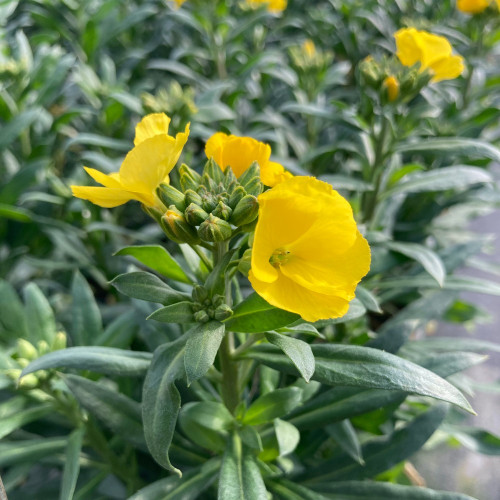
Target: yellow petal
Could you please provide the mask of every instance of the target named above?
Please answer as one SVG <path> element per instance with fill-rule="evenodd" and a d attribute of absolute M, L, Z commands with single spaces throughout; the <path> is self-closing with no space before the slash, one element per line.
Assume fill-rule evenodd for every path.
<path fill-rule="evenodd" d="M 430 67 L 434 75 L 432 81 L 435 82 L 447 79 L 453 79 L 461 75 L 464 69 L 463 57 L 457 55 L 453 56 L 447 57 L 434 61 Z"/>
<path fill-rule="evenodd" d="M 158 135 L 168 135 L 169 126 L 171 119 L 163 113 L 154 113 L 146 116 L 140 121 L 136 127 L 135 134 L 134 145 L 136 146 L 146 140 Z"/>
<path fill-rule="evenodd" d="M 220 167 L 223 171 L 226 168 L 223 164 L 223 151 L 224 147 L 228 140 L 229 136 L 226 134 L 221 132 L 217 132 L 208 139 L 205 146 L 205 153 L 208 159 L 212 158 Z"/>
<path fill-rule="evenodd" d="M 122 188 L 121 184 L 119 180 L 119 174 L 115 173 L 107 175 L 95 169 L 87 167 L 84 167 L 85 171 L 97 182 L 108 188 Z"/>
<path fill-rule="evenodd" d="M 403 28 L 396 32 L 394 36 L 396 41 L 397 51 L 397 55 L 402 64 L 406 66 L 412 66 L 421 60 L 422 53 L 420 48 L 416 41 L 417 30 L 413 28 Z"/>
<path fill-rule="evenodd" d="M 128 192 L 118 188 L 97 187 L 77 186 L 71 186 L 73 196 L 87 200 L 99 206 L 107 208 L 119 206 L 131 200 L 136 200 L 151 206 L 155 201 L 139 194 Z"/>
<path fill-rule="evenodd" d="M 255 291 L 270 303 L 276 307 L 300 314 L 301 317 L 307 321 L 313 322 L 322 319 L 334 318 L 343 316 L 347 311 L 349 307 L 349 302 L 343 298 L 333 295 L 328 295 L 314 292 L 303 287 L 294 281 L 281 274 L 277 280 L 272 283 L 263 282 L 257 279 L 251 270 L 250 270 L 249 279 Z"/>
<path fill-rule="evenodd" d="M 489 6 L 491 2 L 487 0 L 457 0 L 457 9 L 465 13 L 474 14 L 482 12 Z M 500 0 L 496 0 L 498 4 Z"/>
<path fill-rule="evenodd" d="M 267 186 L 272 187 L 294 176 L 291 173 L 287 172 L 281 164 L 274 162 L 269 161 L 265 165 L 261 167 L 261 173 L 260 175 L 262 183 Z"/>

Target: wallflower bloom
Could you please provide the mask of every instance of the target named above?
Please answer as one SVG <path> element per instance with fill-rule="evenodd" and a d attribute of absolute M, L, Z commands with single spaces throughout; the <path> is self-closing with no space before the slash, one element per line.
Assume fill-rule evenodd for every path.
<path fill-rule="evenodd" d="M 402 64 L 406 66 L 412 66 L 420 62 L 420 71 L 429 70 L 433 75 L 432 81 L 436 82 L 447 79 L 452 79 L 457 77 L 463 72 L 464 66 L 462 57 L 457 55 L 452 55 L 452 47 L 445 37 L 434 35 L 425 31 L 420 31 L 413 28 L 405 28 L 399 30 L 395 34 L 397 49 L 397 55 Z"/>
<path fill-rule="evenodd" d="M 457 0 L 457 8 L 462 12 L 470 14 L 475 14 L 483 12 L 485 10 L 493 3 L 492 0 Z M 497 5 L 500 5 L 500 0 L 496 0 Z"/>
<path fill-rule="evenodd" d="M 259 7 L 262 5 L 267 5 L 267 10 L 271 12 L 281 12 L 285 10 L 287 6 L 287 0 L 247 0 L 248 4 L 253 7 Z"/>
<path fill-rule="evenodd" d="M 189 135 L 189 124 L 185 127 L 185 132 L 178 133 L 175 137 L 168 135 L 170 118 L 162 113 L 146 115 L 136 127 L 134 147 L 127 155 L 121 166 L 119 171 L 107 175 L 95 169 L 84 167 L 87 173 L 96 181 L 105 187 L 70 186 L 75 197 L 81 198 L 103 207 L 113 207 L 121 205 L 131 200 L 136 200 L 148 206 L 152 207 L 158 204 L 155 190 L 161 182 L 168 182 L 168 175 L 178 160 Z"/>
<path fill-rule="evenodd" d="M 218 132 L 208 139 L 205 148 L 206 157 L 213 159 L 223 171 L 229 165 L 237 177 L 241 176 L 245 170 L 247 170 L 253 162 L 257 162 L 260 167 L 261 177 L 262 183 L 268 186 L 274 186 L 287 179 L 293 177 L 290 173 L 285 171 L 284 167 L 278 163 L 269 160 L 271 153 L 271 147 L 267 144 L 258 141 L 250 137 L 241 137 Z"/>
<path fill-rule="evenodd" d="M 256 292 L 274 306 L 299 314 L 307 321 L 340 317 L 346 313 L 350 302 L 354 297 L 357 284 L 370 268 L 370 247 L 358 230 L 349 203 L 328 184 L 311 177 L 293 177 L 259 196 L 259 219 L 255 230 L 249 279 Z"/>

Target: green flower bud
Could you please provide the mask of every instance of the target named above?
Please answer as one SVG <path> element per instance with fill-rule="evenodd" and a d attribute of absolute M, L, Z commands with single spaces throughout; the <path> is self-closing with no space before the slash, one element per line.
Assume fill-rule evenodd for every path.
<path fill-rule="evenodd" d="M 251 166 L 238 178 L 238 182 L 246 189 L 246 185 L 256 178 L 260 180 L 260 168 L 258 163 L 257 162 L 253 162 Z"/>
<path fill-rule="evenodd" d="M 17 353 L 20 358 L 24 358 L 30 361 L 36 359 L 39 355 L 37 349 L 28 341 L 21 338 L 17 340 Z"/>
<path fill-rule="evenodd" d="M 35 374 L 31 373 L 24 376 L 20 379 L 18 383 L 18 387 L 24 389 L 33 389 L 37 387 L 39 382 L 38 378 Z"/>
<path fill-rule="evenodd" d="M 237 179 L 233 171 L 230 166 L 227 166 L 224 172 L 225 181 L 224 182 L 228 192 L 231 191 L 231 186 L 233 186 L 237 185 Z"/>
<path fill-rule="evenodd" d="M 217 198 L 209 192 L 204 193 L 206 194 L 201 195 L 202 201 L 202 208 L 206 211 L 210 213 L 211 212 L 215 209 L 218 203 Z"/>
<path fill-rule="evenodd" d="M 185 218 L 188 223 L 193 226 L 198 226 L 207 218 L 209 214 L 199 206 L 197 204 L 191 203 L 186 209 L 184 213 Z"/>
<path fill-rule="evenodd" d="M 13 369 L 2 370 L 2 372 L 5 376 L 14 381 L 17 381 L 19 378 L 21 374 L 22 370 L 20 369 L 15 369 L 11 368 Z"/>
<path fill-rule="evenodd" d="M 41 356 L 51 351 L 49 344 L 44 340 L 42 340 L 37 342 L 37 348 L 39 356 Z"/>
<path fill-rule="evenodd" d="M 209 321 L 211 319 L 205 310 L 200 310 L 194 314 L 194 318 L 196 322 L 201 323 L 205 323 Z"/>
<path fill-rule="evenodd" d="M 205 287 L 197 284 L 193 287 L 192 296 L 193 300 L 201 304 L 206 300 L 208 299 L 208 293 Z"/>
<path fill-rule="evenodd" d="M 148 207 L 144 205 L 141 205 L 141 207 L 145 213 L 149 215 L 151 217 L 158 223 L 160 223 L 163 212 L 158 209 L 159 208 L 153 207 Z"/>
<path fill-rule="evenodd" d="M 203 176 L 207 175 L 210 178 L 217 184 L 222 183 L 225 181 L 224 174 L 220 167 L 218 165 L 213 159 L 209 159 L 205 165 L 203 172 Z"/>
<path fill-rule="evenodd" d="M 212 211 L 213 215 L 214 215 L 222 219 L 228 221 L 232 213 L 232 209 L 227 205 L 221 201 L 220 200 L 216 208 Z"/>
<path fill-rule="evenodd" d="M 214 307 L 218 307 L 219 306 L 225 302 L 225 298 L 223 295 L 217 294 L 212 298 L 212 303 Z"/>
<path fill-rule="evenodd" d="M 161 183 L 159 187 L 157 188 L 156 193 L 159 198 L 166 207 L 173 205 L 180 210 L 184 210 L 186 205 L 185 200 L 184 194 L 179 191 L 174 187 L 168 184 Z"/>
<path fill-rule="evenodd" d="M 233 313 L 232 309 L 226 304 L 220 304 L 215 311 L 214 318 L 218 321 L 223 321 L 229 318 Z"/>
<path fill-rule="evenodd" d="M 238 202 L 247 194 L 245 190 L 242 186 L 237 186 L 232 193 L 229 199 L 228 205 L 232 208 L 234 209 Z"/>
<path fill-rule="evenodd" d="M 242 226 L 248 224 L 254 220 L 255 220 L 258 214 L 259 205 L 258 201 L 256 197 L 251 195 L 247 195 L 239 201 L 239 202 L 236 206 L 230 219 L 231 224 L 238 226 Z"/>
<path fill-rule="evenodd" d="M 251 249 L 247 249 L 240 260 L 238 266 L 238 270 L 247 277 L 251 267 L 251 259 L 252 251 Z"/>
<path fill-rule="evenodd" d="M 247 232 L 250 233 L 254 231 L 258 221 L 258 217 L 251 222 L 251 223 L 240 226 L 240 228 L 243 232 Z"/>
<path fill-rule="evenodd" d="M 61 349 L 65 349 L 67 345 L 67 336 L 65 332 L 58 332 L 56 335 L 52 344 L 52 351 L 61 350 Z"/>
<path fill-rule="evenodd" d="M 189 189 L 185 191 L 185 200 L 186 206 L 191 205 L 189 204 L 193 203 L 197 205 L 201 205 L 202 203 L 202 199 L 200 195 L 195 191 Z"/>
<path fill-rule="evenodd" d="M 162 218 L 161 223 L 162 228 L 167 236 L 174 242 L 180 243 L 199 244 L 199 239 L 195 229 L 187 223 L 182 213 L 172 204 Z"/>
<path fill-rule="evenodd" d="M 201 181 L 202 185 L 206 187 L 208 191 L 212 193 L 217 191 L 217 184 L 210 176 L 205 173 L 204 173 Z"/>
<path fill-rule="evenodd" d="M 198 229 L 198 234 L 201 239 L 208 242 L 220 242 L 226 240 L 230 238 L 232 234 L 232 230 L 231 225 L 227 222 L 211 214 L 210 214 L 208 218 L 202 223 Z"/>
<path fill-rule="evenodd" d="M 201 176 L 195 171 L 185 164 L 182 164 L 180 168 L 179 167 L 180 182 L 182 190 L 185 191 L 189 189 L 196 190 L 201 182 Z"/>
<path fill-rule="evenodd" d="M 249 182 L 245 185 L 245 189 L 248 195 L 249 194 L 255 196 L 257 196 L 263 192 L 263 185 L 260 179 L 261 178 L 255 177 Z"/>
<path fill-rule="evenodd" d="M 375 88 L 379 86 L 382 77 L 380 65 L 377 61 L 374 60 L 372 56 L 367 56 L 359 65 L 359 70 L 362 77 L 368 86 Z"/>
<path fill-rule="evenodd" d="M 31 362 L 27 359 L 23 358 L 19 358 L 16 360 L 18 365 L 22 368 L 23 368 L 27 367 L 30 363 Z"/>
<path fill-rule="evenodd" d="M 215 308 L 210 306 L 211 307 L 208 307 L 206 311 L 209 317 L 212 318 L 214 317 L 215 312 Z"/>

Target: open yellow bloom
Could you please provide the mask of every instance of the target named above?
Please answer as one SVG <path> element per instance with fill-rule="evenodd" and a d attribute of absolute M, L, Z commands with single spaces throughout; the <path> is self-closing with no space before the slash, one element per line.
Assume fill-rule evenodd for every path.
<path fill-rule="evenodd" d="M 223 171 L 229 165 L 237 178 L 240 177 L 251 165 L 253 162 L 257 162 L 260 167 L 261 180 L 264 185 L 272 187 L 289 178 L 294 177 L 290 173 L 285 171 L 284 167 L 278 163 L 270 161 L 271 147 L 267 144 L 258 141 L 250 137 L 241 137 L 218 132 L 209 138 L 205 147 L 205 152 L 208 158 L 213 158 Z"/>
<path fill-rule="evenodd" d="M 429 70 L 433 75 L 432 81 L 436 82 L 447 79 L 452 79 L 457 77 L 464 71 L 463 57 L 452 54 L 452 46 L 446 38 L 413 28 L 405 28 L 399 30 L 395 34 L 397 49 L 397 55 L 402 64 L 406 66 L 412 66 L 420 62 L 420 71 Z"/>
<path fill-rule="evenodd" d="M 465 13 L 471 14 L 475 14 L 480 13 L 487 9 L 491 4 L 493 0 L 457 0 L 457 9 Z M 496 0 L 497 4 L 500 4 L 500 0 Z"/>
<path fill-rule="evenodd" d="M 189 135 L 189 123 L 186 127 L 184 132 L 179 133 L 174 137 L 167 134 L 171 118 L 162 113 L 146 115 L 136 127 L 134 147 L 127 155 L 121 166 L 119 171 L 107 175 L 95 169 L 84 167 L 87 173 L 96 181 L 105 187 L 70 186 L 75 197 L 81 198 L 103 207 L 113 207 L 121 205 L 131 200 L 136 200 L 148 206 L 153 207 L 158 203 L 155 191 L 159 184 L 163 182 L 168 182 L 168 175 L 177 162 Z"/>
<path fill-rule="evenodd" d="M 328 184 L 311 177 L 293 177 L 259 196 L 259 219 L 255 230 L 249 279 L 256 292 L 274 306 L 299 314 L 307 321 L 340 317 L 348 311 L 349 303 L 354 297 L 357 284 L 370 268 L 370 246 L 358 230 L 349 203 Z"/>
<path fill-rule="evenodd" d="M 273 12 L 281 12 L 285 10 L 287 6 L 287 0 L 247 0 L 247 3 L 254 7 L 258 7 L 262 5 L 267 5 L 268 11 Z"/>

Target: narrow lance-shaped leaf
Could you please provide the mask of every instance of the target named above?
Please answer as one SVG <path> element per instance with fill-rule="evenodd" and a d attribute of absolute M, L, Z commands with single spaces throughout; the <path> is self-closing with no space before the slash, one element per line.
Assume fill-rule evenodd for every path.
<path fill-rule="evenodd" d="M 32 342 L 43 340 L 51 344 L 57 332 L 54 314 L 48 301 L 38 286 L 34 283 L 30 283 L 24 288 L 24 292 L 27 328 L 29 334 L 29 338 Z"/>
<path fill-rule="evenodd" d="M 80 456 L 84 434 L 84 428 L 79 428 L 72 432 L 69 437 L 65 457 L 65 461 L 60 493 L 59 500 L 72 500 L 73 498 L 80 469 Z"/>
<path fill-rule="evenodd" d="M 148 320 L 152 319 L 157 321 L 167 323 L 188 324 L 194 322 L 194 318 L 192 302 L 188 301 L 184 301 L 160 308 L 147 317 Z"/>

